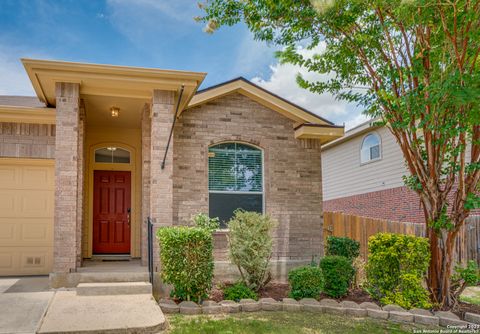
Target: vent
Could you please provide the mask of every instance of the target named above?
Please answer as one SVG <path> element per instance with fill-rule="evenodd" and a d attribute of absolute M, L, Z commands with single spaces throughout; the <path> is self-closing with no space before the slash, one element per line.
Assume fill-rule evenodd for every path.
<path fill-rule="evenodd" d="M 26 257 L 26 265 L 29 266 L 41 266 L 43 261 L 41 257 Z"/>

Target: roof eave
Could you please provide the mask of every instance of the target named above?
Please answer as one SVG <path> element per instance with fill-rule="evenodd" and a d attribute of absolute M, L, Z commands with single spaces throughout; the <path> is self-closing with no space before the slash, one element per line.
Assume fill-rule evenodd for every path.
<path fill-rule="evenodd" d="M 234 93 L 238 93 L 244 95 L 261 104 L 282 114 L 298 123 L 311 123 L 327 125 L 333 125 L 333 123 L 295 104 L 278 96 L 251 82 L 241 77 L 199 91 L 191 100 L 187 108 L 188 109 L 204 104 L 212 100 Z"/>
<path fill-rule="evenodd" d="M 31 81 L 38 98 L 49 106 L 55 106 L 55 83 L 59 82 L 80 83 L 80 94 L 87 95 L 120 96 L 125 97 L 150 99 L 154 89 L 174 91 L 178 92 L 181 86 L 185 86 L 184 95 L 180 104 L 182 108 L 186 107 L 205 77 L 207 73 L 199 72 L 180 71 L 133 67 L 68 62 L 47 60 L 21 59 Z"/>
<path fill-rule="evenodd" d="M 55 118 L 56 110 L 53 108 L 28 107 L 10 106 L 0 105 L 0 122 L 6 122 L 38 124 L 55 124 Z"/>
<path fill-rule="evenodd" d="M 325 125 L 311 124 L 303 124 L 295 128 L 295 138 L 300 139 L 314 139 L 319 140 L 321 144 L 325 144 L 334 140 L 340 138 L 344 135 L 344 126 Z"/>

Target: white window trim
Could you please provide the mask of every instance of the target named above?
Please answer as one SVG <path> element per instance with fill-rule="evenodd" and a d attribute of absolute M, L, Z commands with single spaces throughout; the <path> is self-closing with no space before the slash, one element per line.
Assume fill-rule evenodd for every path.
<path fill-rule="evenodd" d="M 382 160 L 383 156 L 383 150 L 382 139 L 380 135 L 375 131 L 368 133 L 364 135 L 360 143 L 359 156 L 360 166 L 366 165 Z M 373 135 L 376 136 L 379 142 L 379 157 L 374 159 L 370 159 L 366 161 L 362 162 L 362 153 L 363 145 L 365 140 L 369 135 Z"/>

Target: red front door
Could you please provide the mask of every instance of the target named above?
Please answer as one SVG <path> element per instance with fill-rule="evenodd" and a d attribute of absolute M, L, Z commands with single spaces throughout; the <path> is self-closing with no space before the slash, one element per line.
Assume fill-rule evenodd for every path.
<path fill-rule="evenodd" d="M 93 222 L 93 254 L 125 254 L 130 253 L 130 225 L 131 191 L 131 176 L 130 172 L 122 171 L 94 171 Z"/>

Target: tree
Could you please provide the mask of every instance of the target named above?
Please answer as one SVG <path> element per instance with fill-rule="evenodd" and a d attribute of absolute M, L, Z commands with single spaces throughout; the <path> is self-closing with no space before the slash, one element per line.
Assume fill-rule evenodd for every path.
<path fill-rule="evenodd" d="M 299 75 L 296 79 L 300 86 L 313 92 L 334 94 L 338 98 L 361 105 L 368 116 L 379 118 L 380 125 L 387 125 L 401 149 L 410 175 L 405 177 L 405 183 L 418 194 L 424 211 L 431 254 L 427 281 L 433 301 L 446 309 L 454 305 L 456 297 L 450 281 L 452 272 L 455 237 L 471 210 L 479 207 L 480 149 L 480 60 L 480 0 L 315 0 L 210 0 L 201 5 L 205 14 L 199 20 L 207 23 L 206 31 L 211 32 L 225 25 L 230 26 L 244 21 L 257 40 L 275 44 L 284 47 L 277 55 L 281 61 L 302 66 L 312 72 L 329 75 L 325 81 L 309 82 Z M 324 51 L 311 58 L 304 57 L 299 45 L 309 49 L 324 47 Z"/>

